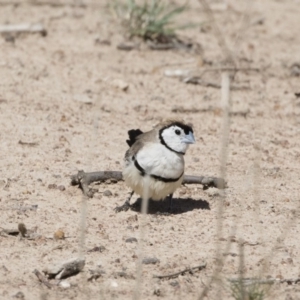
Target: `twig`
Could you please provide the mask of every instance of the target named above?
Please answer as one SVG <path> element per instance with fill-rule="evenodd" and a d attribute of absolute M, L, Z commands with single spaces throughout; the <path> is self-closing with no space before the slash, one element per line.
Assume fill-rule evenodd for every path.
<path fill-rule="evenodd" d="M 218 83 L 205 81 L 201 79 L 197 76 L 190 76 L 192 77 L 187 77 L 183 79 L 183 82 L 188 83 L 201 85 L 206 87 L 210 87 L 220 89 L 221 87 L 220 83 L 219 85 Z M 232 90 L 242 90 L 249 89 L 249 86 L 236 85 L 232 84 L 231 87 Z"/>
<path fill-rule="evenodd" d="M 260 72 L 261 70 L 261 68 L 255 67 L 235 67 L 223 66 L 221 67 L 217 67 L 207 68 L 203 69 L 201 75 L 202 75 L 207 72 L 230 71 L 235 71 L 233 72 L 242 71 L 247 71 Z"/>
<path fill-rule="evenodd" d="M 7 33 L 5 34 L 14 33 L 39 33 L 43 36 L 45 36 L 47 35 L 47 31 L 43 25 L 39 23 L 35 24 L 25 23 L 23 24 L 8 24 L 0 25 L 0 33 Z"/>
<path fill-rule="evenodd" d="M 41 283 L 42 283 L 48 287 L 50 289 L 56 285 L 51 284 L 42 273 L 40 273 L 36 268 L 33 272 L 37 277 Z"/>
<path fill-rule="evenodd" d="M 164 279 L 170 279 L 178 277 L 179 275 L 183 275 L 188 272 L 191 273 L 193 273 L 193 271 L 198 270 L 200 271 L 206 267 L 206 263 L 199 265 L 195 267 L 189 268 L 185 268 L 187 269 L 178 272 L 166 275 L 154 275 L 153 278 Z"/>
<path fill-rule="evenodd" d="M 217 114 L 220 112 L 220 108 L 211 106 L 200 108 L 190 107 L 192 108 L 186 108 L 182 106 L 174 106 L 171 110 L 171 112 L 176 113 L 203 113 L 212 112 L 216 114 Z M 250 113 L 250 109 L 244 109 L 246 110 L 233 111 L 229 112 L 230 116 L 241 116 L 246 118 L 249 113 Z"/>
<path fill-rule="evenodd" d="M 186 61 L 176 62 L 168 62 L 157 66 L 152 69 L 152 73 L 153 73 L 165 67 L 174 66 L 184 65 L 189 64 L 195 64 L 196 62 L 196 60 L 194 59 L 190 59 Z M 167 70 L 164 72 L 166 77 L 167 76 L 169 76 L 165 73 L 169 71 Z M 171 75 L 173 74 L 169 75 L 170 77 L 174 77 Z M 169 70 L 170 73 L 173 73 L 171 72 L 173 71 Z M 186 71 L 188 71 L 187 69 Z"/>
<path fill-rule="evenodd" d="M 33 146 L 31 147 L 36 146 L 38 145 L 38 142 L 25 142 L 21 140 L 19 140 L 18 144 L 28 146 Z"/>
<path fill-rule="evenodd" d="M 167 77 L 176 77 L 183 78 L 188 77 L 188 76 L 192 78 L 194 77 L 201 78 L 205 73 L 212 72 L 232 71 L 235 72 L 245 72 L 250 71 L 255 72 L 259 72 L 267 68 L 249 67 L 237 67 L 221 66 L 219 67 L 203 68 L 191 70 L 192 69 L 184 69 L 168 70 L 168 69 L 164 71 L 164 75 Z M 179 65 L 174 63 L 173 65 Z M 168 66 L 167 63 L 166 66 Z"/>
<path fill-rule="evenodd" d="M 148 47 L 152 50 L 162 50 L 179 49 L 183 49 L 188 50 L 192 48 L 193 44 L 192 44 L 189 42 L 187 42 L 183 41 L 176 37 L 173 37 L 169 42 L 165 43 L 157 43 L 150 41 L 147 42 Z"/>
<path fill-rule="evenodd" d="M 203 185 L 203 189 L 206 189 L 210 187 L 215 187 L 217 188 L 221 186 L 225 188 L 226 186 L 225 180 L 222 178 L 214 177 L 196 176 L 188 175 L 184 175 L 184 178 L 182 183 L 183 185 L 188 184 L 199 184 Z"/>
<path fill-rule="evenodd" d="M 18 6 L 16 5 L 26 4 L 34 6 L 43 6 L 60 7 L 65 6 L 74 7 L 78 7 L 85 8 L 87 5 L 83 3 L 73 2 L 68 2 L 60 1 L 62 2 L 54 1 L 36 1 L 32 0 L 26 1 L 15 1 L 9 0 L 7 1 L 0 1 L 0 5 L 2 6 L 7 5 L 11 5 Z"/>
<path fill-rule="evenodd" d="M 246 286 L 250 285 L 259 284 L 271 284 L 280 283 L 297 284 L 299 281 L 300 283 L 300 278 L 282 279 L 277 279 L 273 278 L 267 279 L 246 278 L 241 278 L 243 279 L 237 278 L 239 279 L 228 279 L 229 282 L 233 283 L 237 283 L 242 282 L 242 284 Z"/>
<path fill-rule="evenodd" d="M 102 182 L 108 180 L 113 180 L 114 182 L 123 181 L 122 172 L 118 171 L 103 171 L 86 173 L 82 170 L 75 175 L 71 175 L 71 185 L 78 185 L 83 191 L 84 195 L 89 197 L 93 197 L 93 191 L 89 189 L 89 184 L 93 182 Z M 203 185 L 203 189 L 207 189 L 210 187 L 217 187 L 222 186 L 226 187 L 226 183 L 225 183 L 224 179 L 215 177 L 195 176 L 188 175 L 184 175 L 184 178 L 182 183 L 183 185 L 188 184 L 199 184 Z"/>

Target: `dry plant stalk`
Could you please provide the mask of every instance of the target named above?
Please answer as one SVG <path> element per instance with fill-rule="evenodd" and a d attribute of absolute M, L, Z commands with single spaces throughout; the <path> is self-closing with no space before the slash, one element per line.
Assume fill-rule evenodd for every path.
<path fill-rule="evenodd" d="M 26 33 L 39 33 L 43 36 L 45 36 L 47 35 L 47 31 L 43 24 L 39 23 L 34 24 L 34 23 L 23 23 L 19 24 L 6 24 L 0 25 L 0 33 L 3 34 L 7 34 Z"/>
<path fill-rule="evenodd" d="M 143 257 L 144 251 L 143 253 L 146 231 L 147 218 L 147 214 L 149 199 L 149 184 L 150 184 L 149 180 L 150 180 L 149 176 L 145 176 L 144 179 L 144 185 L 142 201 L 141 214 L 139 230 L 139 239 L 138 258 L 136 274 L 136 287 L 134 293 L 133 300 L 137 300 L 141 299 L 142 287 L 142 263 Z"/>
<path fill-rule="evenodd" d="M 214 34 L 217 39 L 219 45 L 221 49 L 225 59 L 229 64 L 231 66 L 237 67 L 233 56 L 232 53 L 228 47 L 225 40 L 223 35 L 218 26 L 215 20 L 214 15 L 209 5 L 206 0 L 199 0 L 200 4 L 201 4 L 210 20 L 210 23 L 213 27 Z"/>
<path fill-rule="evenodd" d="M 230 74 L 227 72 L 223 72 L 222 75 L 221 105 L 223 109 L 223 115 L 221 132 L 220 141 L 220 175 L 222 178 L 226 178 L 226 170 L 227 154 L 229 137 L 230 115 L 230 108 L 231 104 L 230 99 Z M 217 222 L 216 245 L 216 255 L 217 259 L 216 266 L 210 281 L 205 287 L 197 299 L 202 300 L 206 296 L 209 290 L 209 286 L 213 283 L 219 280 L 219 276 L 224 264 L 224 260 L 222 256 L 222 252 L 220 240 L 223 235 L 223 224 L 222 220 L 224 208 L 224 203 L 226 195 L 223 187 L 221 183 L 218 187 L 221 189 L 223 189 L 219 199 L 217 215 Z M 222 299 L 220 286 L 218 284 L 217 291 L 217 299 Z M 226 252 L 228 252 L 231 242 L 229 241 L 226 247 Z"/>
<path fill-rule="evenodd" d="M 80 232 L 79 239 L 79 258 L 84 258 L 85 244 L 85 235 L 86 227 L 87 209 L 87 197 L 84 195 L 82 195 L 81 205 L 80 210 L 80 221 L 79 228 Z"/>

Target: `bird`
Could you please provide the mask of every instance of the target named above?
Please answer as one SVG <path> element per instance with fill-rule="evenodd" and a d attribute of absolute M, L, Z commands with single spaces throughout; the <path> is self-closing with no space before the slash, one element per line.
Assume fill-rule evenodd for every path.
<path fill-rule="evenodd" d="M 172 197 L 174 192 L 181 184 L 183 180 L 185 163 L 184 156 L 190 144 L 194 144 L 195 140 L 192 126 L 180 120 L 167 120 L 157 124 L 151 131 L 144 132 L 139 129 L 133 129 L 128 131 L 129 139 L 126 141 L 129 147 L 125 154 L 124 161 L 124 166 L 122 174 L 125 183 L 132 191 L 123 205 L 116 208 L 117 212 L 130 209 L 130 200 L 135 193 L 143 197 L 145 185 L 147 184 L 149 198 L 155 201 L 164 200 L 167 196 L 172 202 Z"/>

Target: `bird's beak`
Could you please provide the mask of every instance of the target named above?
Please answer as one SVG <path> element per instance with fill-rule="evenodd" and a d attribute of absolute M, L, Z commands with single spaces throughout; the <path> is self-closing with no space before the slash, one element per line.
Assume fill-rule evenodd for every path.
<path fill-rule="evenodd" d="M 189 134 L 184 136 L 182 140 L 183 143 L 189 144 L 193 144 L 195 143 L 195 139 L 193 133 L 191 132 L 189 132 Z"/>

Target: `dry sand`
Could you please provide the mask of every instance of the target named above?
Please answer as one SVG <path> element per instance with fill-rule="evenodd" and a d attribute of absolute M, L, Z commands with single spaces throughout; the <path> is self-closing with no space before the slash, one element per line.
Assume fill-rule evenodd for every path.
<path fill-rule="evenodd" d="M 16 229 L 19 223 L 24 223 L 28 229 L 35 229 L 43 237 L 34 241 L 11 236 L 0 236 L 0 299 L 11 299 L 15 296 L 26 299 L 132 299 L 136 284 L 136 268 L 139 251 L 141 213 L 133 211 L 115 213 L 113 208 L 123 203 L 129 191 L 123 183 L 101 185 L 94 198 L 87 200 L 85 240 L 81 243 L 82 209 L 82 191 L 70 185 L 69 176 L 79 171 L 120 170 L 126 148 L 127 130 L 134 128 L 148 130 L 161 119 L 180 118 L 193 123 L 197 143 L 190 148 L 186 156 L 186 174 L 218 176 L 220 168 L 219 159 L 222 116 L 220 112 L 220 89 L 189 84 L 164 76 L 164 70 L 219 66 L 222 60 L 222 54 L 207 18 L 197 0 L 189 1 L 191 10 L 182 15 L 182 22 L 190 21 L 204 23 L 202 30 L 192 28 L 180 33 L 201 46 L 201 51 L 152 51 L 143 46 L 140 50 L 121 51 L 116 48 L 118 44 L 125 41 L 120 25 L 109 11 L 104 1 L 92 2 L 83 7 L 24 4 L 14 5 L 1 3 L 0 16 L 1 23 L 43 22 L 49 33 L 45 38 L 38 34 L 23 34 L 14 38 L 0 38 L 0 125 L 1 227 Z M 300 78 L 291 73 L 291 65 L 300 62 L 300 2 L 296 0 L 284 1 L 273 0 L 244 2 L 231 0 L 227 10 L 214 10 L 215 17 L 236 60 L 241 66 L 262 68 L 260 72 L 246 71 L 237 73 L 234 84 L 245 85 L 250 89 L 232 91 L 232 111 L 227 168 L 227 188 L 221 241 L 215 240 L 219 197 L 213 190 L 203 191 L 200 186 L 184 186 L 175 193 L 175 213 L 170 215 L 151 213 L 146 216 L 146 236 L 143 253 L 145 257 L 157 258 L 160 262 L 143 266 L 143 281 L 140 287 L 142 299 L 195 299 L 209 282 L 216 265 L 216 242 L 220 243 L 222 256 L 225 260 L 220 283 L 209 286 L 208 299 L 231 299 L 228 278 L 237 278 L 239 271 L 239 239 L 244 240 L 244 277 L 287 279 L 300 277 L 299 207 L 300 139 L 300 99 L 294 94 L 300 92 Z M 49 289 L 38 281 L 32 271 L 79 255 L 81 249 L 86 260 L 83 272 L 66 280 L 72 287 Z M 264 299 L 300 299 L 300 284 L 279 283 L 270 288 Z M 153 279 L 154 274 L 167 274 L 198 265 L 207 262 L 206 269 L 167 280 Z M 96 281 L 87 281 L 91 270 L 98 267 L 104 272 Z M 130 84 L 126 92 L 112 85 L 114 80 L 122 80 Z M 48 239 L 60 228 L 68 238 L 62 240 Z M 220 73 L 205 73 L 205 79 L 220 83 Z M 175 106 L 181 106 L 189 112 L 172 112 Z M 87 251 L 100 246 L 106 247 L 104 251 Z M 271 259 L 269 265 L 263 269 L 267 256 Z M 165 212 L 167 206 L 163 203 L 159 212 Z M 125 239 L 133 237 L 138 240 L 130 243 Z M 227 240 L 233 241 L 226 253 Z"/>

